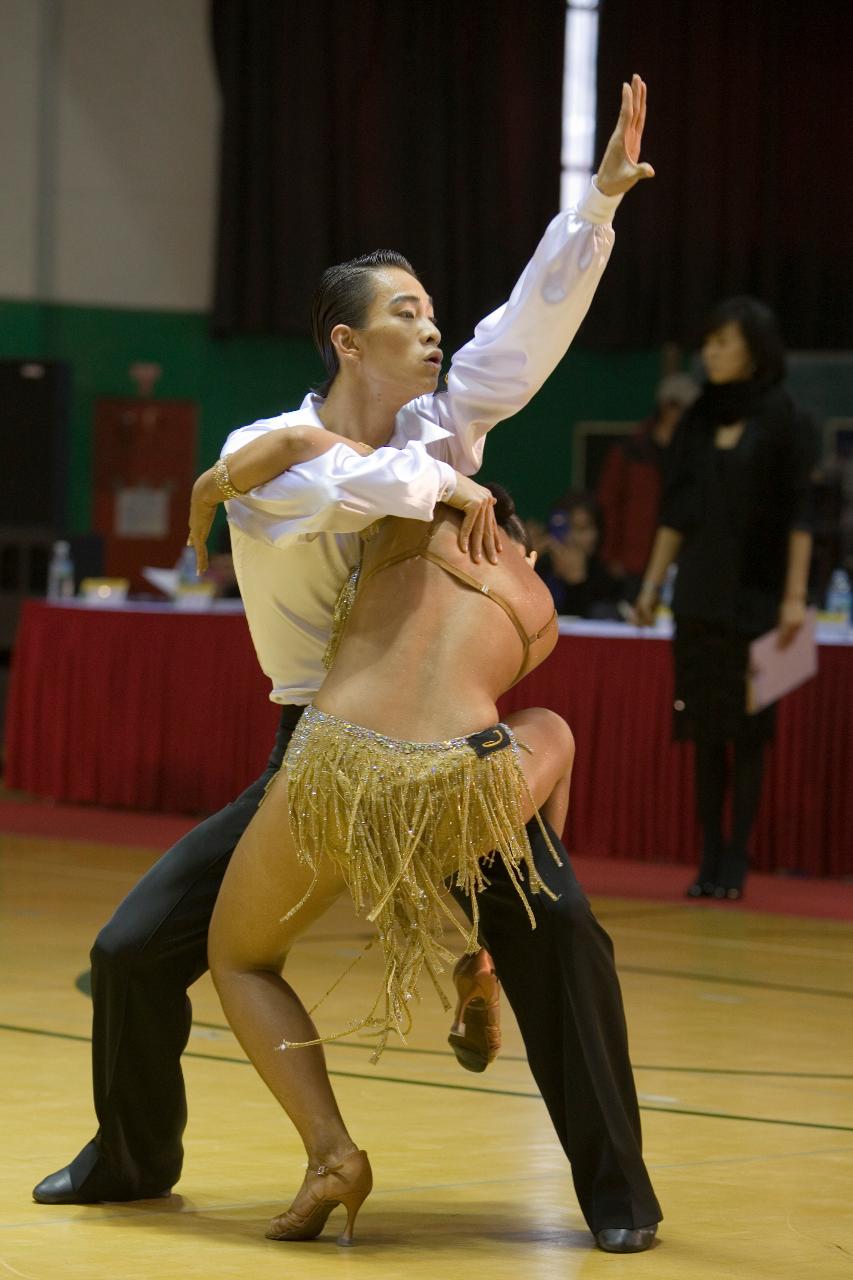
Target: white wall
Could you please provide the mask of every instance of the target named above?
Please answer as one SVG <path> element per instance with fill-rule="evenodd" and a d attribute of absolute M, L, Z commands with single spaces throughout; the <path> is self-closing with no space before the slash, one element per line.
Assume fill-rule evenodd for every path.
<path fill-rule="evenodd" d="M 0 45 L 15 74 L 4 90 L 3 106 L 27 122 L 10 143 L 2 143 L 4 173 L 7 147 L 23 199 L 7 236 L 5 212 L 0 227 L 0 296 L 38 296 L 47 301 L 147 308 L 205 309 L 210 300 L 215 209 L 218 103 L 208 38 L 208 0 L 0 0 Z"/>

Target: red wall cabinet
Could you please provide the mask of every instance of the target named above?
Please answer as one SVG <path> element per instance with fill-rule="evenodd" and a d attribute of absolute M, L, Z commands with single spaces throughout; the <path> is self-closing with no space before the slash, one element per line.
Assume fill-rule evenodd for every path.
<path fill-rule="evenodd" d="M 190 492 L 196 473 L 198 407 L 193 401 L 128 398 L 99 398 L 95 405 L 94 454 L 94 529 L 104 536 L 105 575 L 130 578 L 132 590 L 151 589 L 139 573 L 144 566 L 172 567 L 186 541 Z"/>

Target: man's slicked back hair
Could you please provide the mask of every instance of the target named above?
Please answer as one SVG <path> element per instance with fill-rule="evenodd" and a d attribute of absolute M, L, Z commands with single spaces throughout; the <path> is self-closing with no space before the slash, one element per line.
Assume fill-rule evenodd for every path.
<path fill-rule="evenodd" d="M 315 390 L 322 396 L 326 396 L 339 370 L 338 358 L 330 336 L 333 329 L 341 323 L 357 329 L 365 324 L 368 310 L 374 294 L 373 273 L 387 267 L 398 268 L 417 278 L 417 272 L 403 255 L 393 250 L 379 249 L 329 267 L 324 271 L 314 296 L 311 319 L 312 337 L 326 369 L 327 379 Z"/>

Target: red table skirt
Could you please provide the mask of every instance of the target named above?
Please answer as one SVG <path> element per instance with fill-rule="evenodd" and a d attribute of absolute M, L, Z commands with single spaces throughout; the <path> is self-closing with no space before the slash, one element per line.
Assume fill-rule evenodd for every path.
<path fill-rule="evenodd" d="M 199 814 L 213 811 L 234 798 L 261 771 L 272 745 L 279 710 L 267 700 L 268 684 L 258 667 L 242 615 L 78 609 L 30 602 L 24 610 L 13 665 L 7 714 L 6 785 L 67 802 Z M 552 657 L 503 699 L 502 714 L 531 704 L 552 707 L 569 721 L 578 744 L 566 843 L 577 853 L 652 861 L 695 861 L 697 841 L 692 789 L 692 747 L 670 742 L 671 656 L 669 643 L 660 639 L 562 636 Z M 770 750 L 763 801 L 753 844 L 755 866 L 826 876 L 853 874 L 853 647 L 822 646 L 819 676 L 781 703 L 776 741 Z"/>
<path fill-rule="evenodd" d="M 562 636 L 554 655 L 502 700 L 503 713 L 525 706 L 542 705 L 559 712 L 571 726 L 577 744 L 567 831 L 567 847 L 579 853 L 651 861 L 695 863 L 699 851 L 693 792 L 693 746 L 671 741 L 673 687 L 671 645 L 662 639 Z M 775 741 L 769 749 L 762 801 L 752 843 L 753 865 L 760 870 L 787 870 L 819 876 L 853 875 L 853 647 L 828 645 L 819 647 L 819 676 L 780 701 Z"/>
<path fill-rule="evenodd" d="M 67 802 L 195 814 L 211 813 L 235 798 L 262 770 L 272 746 L 280 710 L 268 701 L 269 683 L 259 669 L 243 614 L 119 611 L 56 606 L 30 601 L 23 611 L 13 659 L 6 719 L 6 785 Z"/>

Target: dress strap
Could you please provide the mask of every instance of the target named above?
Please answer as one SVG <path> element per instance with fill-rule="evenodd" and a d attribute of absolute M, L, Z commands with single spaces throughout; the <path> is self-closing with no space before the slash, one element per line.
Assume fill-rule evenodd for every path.
<path fill-rule="evenodd" d="M 514 609 L 502 595 L 494 591 L 488 584 L 484 583 L 440 555 L 427 548 L 420 553 L 423 558 L 437 565 L 467 586 L 492 600 L 501 607 L 511 621 L 525 648 L 525 657 L 531 641 Z"/>
<path fill-rule="evenodd" d="M 504 612 L 511 622 L 521 642 L 523 650 L 521 663 L 512 683 L 517 683 L 525 673 L 532 644 L 542 637 L 558 617 L 555 610 L 545 625 L 532 635 L 528 635 L 515 610 L 505 597 L 430 547 L 439 516 L 434 516 L 431 522 L 425 524 L 423 534 L 417 541 L 401 550 L 377 559 L 375 563 L 365 565 L 364 559 L 355 567 L 340 594 L 335 609 L 332 635 L 325 662 L 327 669 L 331 664 L 348 620 L 356 595 L 369 580 L 385 569 L 412 559 L 420 558 L 434 564 L 469 588 L 495 602 Z"/>
<path fill-rule="evenodd" d="M 434 534 L 437 518 L 435 515 L 430 523 L 426 524 L 423 536 L 414 544 L 397 553 L 393 553 L 389 556 L 380 559 L 361 572 L 360 579 L 360 586 L 364 584 L 380 572 L 387 568 L 405 561 L 423 556 Z"/>

